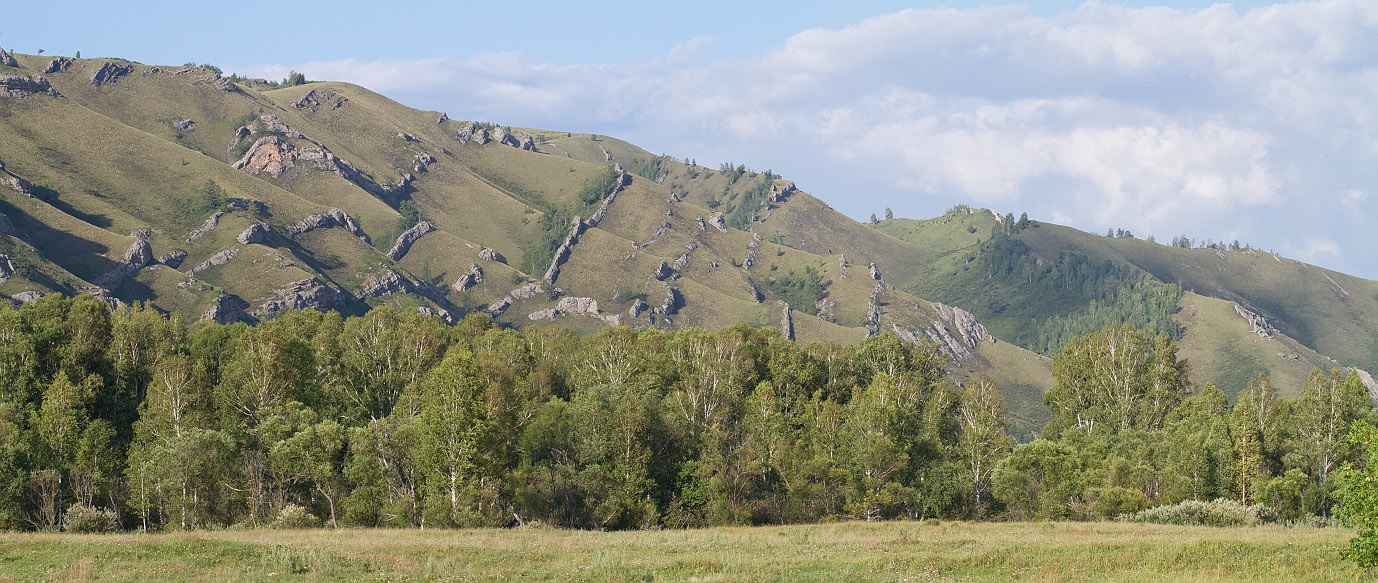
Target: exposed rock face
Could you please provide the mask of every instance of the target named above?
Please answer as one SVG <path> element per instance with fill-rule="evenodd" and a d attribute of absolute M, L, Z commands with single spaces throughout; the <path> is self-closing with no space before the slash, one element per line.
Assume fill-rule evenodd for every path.
<path fill-rule="evenodd" d="M 597 145 L 603 153 L 605 157 L 605 163 L 612 163 L 614 160 L 614 158 L 610 152 L 600 144 Z"/>
<path fill-rule="evenodd" d="M 7 254 L 0 253 L 0 284 L 5 282 L 14 274 L 14 268 Z"/>
<path fill-rule="evenodd" d="M 411 143 L 416 143 L 421 141 L 414 136 L 408 133 L 403 132 L 399 132 L 393 137 L 402 139 L 406 142 Z"/>
<path fill-rule="evenodd" d="M 884 290 L 883 284 L 877 283 L 873 290 L 870 298 L 868 302 L 867 315 L 864 323 L 867 330 L 867 337 L 879 335 L 880 323 L 879 297 Z"/>
<path fill-rule="evenodd" d="M 476 124 L 472 121 L 468 121 L 456 132 L 456 139 L 459 140 L 461 144 L 465 144 L 472 139 L 477 129 Z"/>
<path fill-rule="evenodd" d="M 357 294 L 358 298 L 377 297 L 410 291 L 414 288 L 412 283 L 398 273 L 388 270 L 384 275 L 372 279 L 363 284 Z"/>
<path fill-rule="evenodd" d="M 561 265 L 568 259 L 573 246 L 582 232 L 585 224 L 580 217 L 576 216 L 572 220 L 570 232 L 557 250 L 547 271 L 544 275 L 545 281 L 550 284 L 554 283 L 559 274 Z"/>
<path fill-rule="evenodd" d="M 243 244 L 263 244 L 271 233 L 271 230 L 267 224 L 260 222 L 252 225 L 240 233 L 237 237 L 237 241 Z"/>
<path fill-rule="evenodd" d="M 44 292 L 31 290 L 18 293 L 11 296 L 12 301 L 17 305 L 29 304 L 37 301 L 46 295 Z"/>
<path fill-rule="evenodd" d="M 600 223 L 605 217 L 611 204 L 627 183 L 627 174 L 619 165 L 615 167 L 618 174 L 615 180 L 614 187 L 603 200 L 598 210 L 591 216 L 587 222 L 587 226 L 593 227 Z"/>
<path fill-rule="evenodd" d="M 749 270 L 754 263 L 756 259 L 756 251 L 753 249 L 748 250 L 742 263 L 742 268 L 745 270 Z"/>
<path fill-rule="evenodd" d="M 293 166 L 293 161 L 296 157 L 294 153 L 295 147 L 274 135 L 259 138 L 233 167 L 252 175 L 266 172 L 275 178 L 279 178 L 284 171 Z"/>
<path fill-rule="evenodd" d="M 839 256 L 839 268 L 840 278 L 848 278 L 848 269 L 849 265 L 846 258 L 845 254 Z"/>
<path fill-rule="evenodd" d="M 34 191 L 34 186 L 26 180 L 6 171 L 0 170 L 4 174 L 0 174 L 0 184 L 9 188 L 27 197 L 32 198 Z"/>
<path fill-rule="evenodd" d="M 689 252 L 683 252 L 680 257 L 675 260 L 672 267 L 676 272 L 683 271 L 687 266 L 689 262 Z"/>
<path fill-rule="evenodd" d="M 45 68 L 43 72 L 49 74 L 66 71 L 73 64 L 74 60 L 66 57 L 57 57 L 51 61 Z"/>
<path fill-rule="evenodd" d="M 260 121 L 264 124 L 264 131 L 270 134 L 274 134 L 291 139 L 301 139 L 306 136 L 292 128 L 277 116 L 272 114 L 267 114 L 260 117 Z"/>
<path fill-rule="evenodd" d="M 429 165 L 434 163 L 436 160 L 429 152 L 423 152 L 416 155 L 413 159 L 413 172 L 423 172 L 427 171 Z"/>
<path fill-rule="evenodd" d="M 348 102 L 348 98 L 338 94 L 334 90 L 327 88 L 313 89 L 293 104 L 294 108 L 316 112 L 328 105 L 330 109 L 338 109 Z"/>
<path fill-rule="evenodd" d="M 836 310 L 839 304 L 838 300 L 831 298 L 824 298 L 815 303 L 815 307 L 819 318 L 825 321 L 832 322 L 836 322 Z"/>
<path fill-rule="evenodd" d="M 293 226 L 287 229 L 287 235 L 294 237 L 319 228 L 328 228 L 337 227 L 344 228 L 352 234 L 366 242 L 371 244 L 370 238 L 363 231 L 355 219 L 338 208 L 333 208 L 329 211 L 306 217 Z"/>
<path fill-rule="evenodd" d="M 225 213 L 225 211 L 216 211 L 203 222 L 202 226 L 192 231 L 185 240 L 186 243 L 191 243 L 197 241 L 207 233 L 218 225 L 218 221 Z"/>
<path fill-rule="evenodd" d="M 538 283 L 533 282 L 524 285 L 513 290 L 508 296 L 514 300 L 524 300 L 529 299 L 544 291 Z"/>
<path fill-rule="evenodd" d="M 506 258 L 492 248 L 483 248 L 479 253 L 479 258 L 482 260 L 506 264 Z"/>
<path fill-rule="evenodd" d="M 166 254 L 158 259 L 158 262 L 170 268 L 177 269 L 188 256 L 187 251 L 177 250 Z"/>
<path fill-rule="evenodd" d="M 172 122 L 173 127 L 180 131 L 191 131 L 195 129 L 195 122 L 190 119 L 183 119 Z"/>
<path fill-rule="evenodd" d="M 251 313 L 261 318 L 269 318 L 284 310 L 295 309 L 314 309 L 322 311 L 328 310 L 339 304 L 342 298 L 340 293 L 333 287 L 322 282 L 315 278 L 308 278 L 287 285 L 276 290 L 274 299 L 267 301 Z"/>
<path fill-rule="evenodd" d="M 1371 403 L 1378 404 L 1378 384 L 1368 371 L 1362 369 L 1354 368 L 1355 373 L 1359 376 L 1362 383 L 1367 388 Z"/>
<path fill-rule="evenodd" d="M 211 308 L 201 317 L 201 321 L 215 322 L 222 325 L 226 325 L 241 321 L 251 323 L 255 320 L 244 311 L 248 306 L 247 302 L 236 296 L 227 293 L 223 293 L 214 300 Z"/>
<path fill-rule="evenodd" d="M 0 65 L 15 67 L 20 67 L 16 59 L 2 48 L 0 48 Z M 49 73 L 51 71 L 45 71 L 45 73 Z"/>
<path fill-rule="evenodd" d="M 153 74 L 157 74 L 161 73 L 161 68 L 154 66 L 152 67 L 148 67 L 141 71 L 140 75 L 145 76 Z"/>
<path fill-rule="evenodd" d="M 511 137 L 505 127 L 501 126 L 494 127 L 492 134 L 492 140 L 497 143 L 511 146 L 515 146 L 516 142 Z"/>
<path fill-rule="evenodd" d="M 527 151 L 534 151 L 535 149 L 533 136 L 524 132 L 516 132 L 517 144 L 514 146 L 519 149 Z"/>
<path fill-rule="evenodd" d="M 791 340 L 795 339 L 792 321 L 792 310 L 788 303 L 782 302 L 781 322 L 780 327 L 782 335 L 787 339 Z"/>
<path fill-rule="evenodd" d="M 133 67 L 130 65 L 117 65 L 113 62 L 107 61 L 91 76 L 90 82 L 93 87 L 99 87 L 105 84 L 113 83 L 121 77 L 133 72 Z"/>
<path fill-rule="evenodd" d="M 631 318 L 634 319 L 647 310 L 649 306 L 641 299 L 637 298 L 633 303 L 628 312 Z"/>
<path fill-rule="evenodd" d="M 239 247 L 231 247 L 215 254 L 205 261 L 185 273 L 189 276 L 193 276 L 212 267 L 223 265 L 231 260 L 239 254 Z"/>
<path fill-rule="evenodd" d="M 927 336 L 957 361 L 964 361 L 972 358 L 972 352 L 980 342 L 993 339 L 988 333 L 984 326 L 977 322 L 973 315 L 961 309 L 934 302 L 930 305 L 937 312 L 938 318 L 926 332 Z"/>
<path fill-rule="evenodd" d="M 93 283 L 107 290 L 113 290 L 117 288 L 128 278 L 133 276 L 153 261 L 152 251 L 148 241 L 139 238 L 126 250 L 123 260 L 117 264 L 114 269 L 96 279 Z"/>
<path fill-rule="evenodd" d="M 697 224 L 700 231 L 706 231 L 706 225 L 704 219 L 701 217 L 697 217 Z"/>
<path fill-rule="evenodd" d="M 399 236 L 394 245 L 387 254 L 389 258 L 395 261 L 400 260 L 409 250 L 416 240 L 427 234 L 436 230 L 432 223 L 428 221 L 421 221 L 410 229 Z"/>
<path fill-rule="evenodd" d="M 55 94 L 46 78 L 39 76 L 32 77 L 12 75 L 0 75 L 0 97 L 25 98 L 32 94 L 48 92 Z"/>
<path fill-rule="evenodd" d="M 652 309 L 652 313 L 658 315 L 674 315 L 682 305 L 682 299 L 678 291 L 671 287 L 666 287 L 666 295 L 661 305 Z"/>
<path fill-rule="evenodd" d="M 529 319 L 534 321 L 544 319 L 552 319 L 558 315 L 559 315 L 559 311 L 554 308 L 548 308 L 546 309 L 539 310 L 528 315 Z"/>
<path fill-rule="evenodd" d="M 435 123 L 438 125 L 443 125 L 449 119 L 446 113 L 440 112 L 436 119 Z"/>
<path fill-rule="evenodd" d="M 147 239 L 151 238 L 152 234 L 151 229 L 145 228 L 137 229 L 129 233 L 129 236 L 140 239 Z"/>
<path fill-rule="evenodd" d="M 1234 304 L 1235 311 L 1248 322 L 1251 332 L 1257 334 L 1260 338 L 1272 339 L 1275 331 L 1273 327 L 1260 315 L 1246 309 L 1237 304 Z"/>
<path fill-rule="evenodd" d="M 871 276 L 875 281 L 879 282 L 883 282 L 883 277 L 878 265 L 872 262 L 869 267 L 869 271 Z"/>
<path fill-rule="evenodd" d="M 476 286 L 483 283 L 484 279 L 483 272 L 479 265 L 473 264 L 465 273 L 460 276 L 452 286 L 452 289 L 457 292 L 463 292 Z"/>
<path fill-rule="evenodd" d="M 668 265 L 665 261 L 661 261 L 652 275 L 653 278 L 662 281 L 667 278 L 673 273 Z"/>
<path fill-rule="evenodd" d="M 768 200 L 772 203 L 783 203 L 790 193 L 796 190 L 795 182 L 789 181 L 783 181 L 785 182 L 772 184 L 769 193 Z"/>
<path fill-rule="evenodd" d="M 593 298 L 577 297 L 564 297 L 559 300 L 556 307 L 559 312 L 581 314 L 597 314 L 599 311 L 597 302 Z"/>
<path fill-rule="evenodd" d="M 491 317 L 496 318 L 502 315 L 512 304 L 512 298 L 509 296 L 496 301 L 489 305 L 486 311 Z"/>
<path fill-rule="evenodd" d="M 483 127 L 479 127 L 474 130 L 471 140 L 478 145 L 482 146 L 490 142 L 490 135 L 489 130 Z"/>
<path fill-rule="evenodd" d="M 709 219 L 709 223 L 720 231 L 724 233 L 728 232 L 723 213 L 716 213 Z"/>

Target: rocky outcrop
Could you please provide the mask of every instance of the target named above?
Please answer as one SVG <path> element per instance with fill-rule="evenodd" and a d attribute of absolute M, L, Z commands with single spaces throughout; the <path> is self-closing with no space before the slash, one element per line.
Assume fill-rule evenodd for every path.
<path fill-rule="evenodd" d="M 470 268 L 456 280 L 456 282 L 452 285 L 452 289 L 457 292 L 463 292 L 476 286 L 483 283 L 484 277 L 482 269 L 476 264 L 472 264 Z"/>
<path fill-rule="evenodd" d="M 605 163 L 613 163 L 614 158 L 610 152 L 600 144 L 597 145 L 605 156 Z"/>
<path fill-rule="evenodd" d="M 152 237 L 152 230 L 148 228 L 142 228 L 140 229 L 136 229 L 130 232 L 128 236 L 140 239 L 148 239 Z"/>
<path fill-rule="evenodd" d="M 628 176 L 624 169 L 619 165 L 614 166 L 617 174 L 613 188 L 611 190 L 601 203 L 599 209 L 587 220 L 587 226 L 592 227 L 596 226 L 605 218 L 611 204 L 622 190 L 628 182 Z"/>
<path fill-rule="evenodd" d="M 561 313 L 556 308 L 547 308 L 528 314 L 528 318 L 533 321 L 544 319 L 553 319 Z"/>
<path fill-rule="evenodd" d="M 270 227 L 264 223 L 260 222 L 252 225 L 240 233 L 237 237 L 237 241 L 242 244 L 261 244 L 265 242 L 271 233 Z"/>
<path fill-rule="evenodd" d="M 58 57 L 51 60 L 42 73 L 49 74 L 67 71 L 75 60 L 65 57 Z"/>
<path fill-rule="evenodd" d="M 0 283 L 6 282 L 13 274 L 15 270 L 9 256 L 3 253 L 0 253 Z"/>
<path fill-rule="evenodd" d="M 677 290 L 667 286 L 666 291 L 666 295 L 661 305 L 651 309 L 652 313 L 658 315 L 674 315 L 683 304 L 682 298 Z"/>
<path fill-rule="evenodd" d="M 471 141 L 480 146 L 485 145 L 490 142 L 490 134 L 488 129 L 484 127 L 477 127 L 473 132 L 473 134 L 470 140 Z"/>
<path fill-rule="evenodd" d="M 848 270 L 849 264 L 844 254 L 839 256 L 839 278 L 848 278 Z"/>
<path fill-rule="evenodd" d="M 647 310 L 649 306 L 640 298 L 636 298 L 632 305 L 627 312 L 632 319 L 639 317 L 639 315 Z"/>
<path fill-rule="evenodd" d="M 203 314 L 200 320 L 204 322 L 213 322 L 217 324 L 226 325 L 238 322 L 254 323 L 254 319 L 245 312 L 249 304 L 239 297 L 223 292 L 213 300 L 212 307 Z"/>
<path fill-rule="evenodd" d="M 515 147 L 521 150 L 528 151 L 535 151 L 535 146 L 533 136 L 524 132 L 516 132 L 517 143 Z"/>
<path fill-rule="evenodd" d="M 371 239 L 363 231 L 356 220 L 338 208 L 333 208 L 328 211 L 306 217 L 293 226 L 287 229 L 288 236 L 295 237 L 319 228 L 330 228 L 337 227 L 345 229 L 365 242 L 371 244 Z"/>
<path fill-rule="evenodd" d="M 570 232 L 562 243 L 557 249 L 548 268 L 543 277 L 546 282 L 553 285 L 559 274 L 561 265 L 569 258 L 571 251 L 579 236 L 582 233 L 585 223 L 577 216 L 572 219 Z"/>
<path fill-rule="evenodd" d="M 509 134 L 508 130 L 502 126 L 498 126 L 493 129 L 492 136 L 492 140 L 497 143 L 511 146 L 515 146 L 516 142 Z"/>
<path fill-rule="evenodd" d="M 191 243 L 197 241 L 207 233 L 218 225 L 218 221 L 225 213 L 225 211 L 216 211 L 203 222 L 202 226 L 192 231 L 185 240 L 186 243 Z"/>
<path fill-rule="evenodd" d="M 721 213 L 715 213 L 707 222 L 723 233 L 727 233 L 728 231 L 725 221 L 724 215 Z"/>
<path fill-rule="evenodd" d="M 101 288 L 112 291 L 117 288 L 127 279 L 133 276 L 153 261 L 151 246 L 146 240 L 138 239 L 125 252 L 123 260 L 117 263 L 116 267 L 92 282 Z"/>
<path fill-rule="evenodd" d="M 467 121 L 457 132 L 455 137 L 462 145 L 473 139 L 474 135 L 478 128 L 474 121 Z"/>
<path fill-rule="evenodd" d="M 596 300 L 592 298 L 580 297 L 562 297 L 557 304 L 556 309 L 562 313 L 587 314 L 595 314 L 599 313 L 598 304 Z"/>
<path fill-rule="evenodd" d="M 697 217 L 697 224 L 700 231 L 706 231 L 706 225 L 704 219 L 701 217 Z"/>
<path fill-rule="evenodd" d="M 658 266 L 652 274 L 653 279 L 662 281 L 671 276 L 673 272 L 671 270 L 669 266 L 665 261 L 661 261 Z"/>
<path fill-rule="evenodd" d="M 435 163 L 436 159 L 428 152 L 421 152 L 413 157 L 413 172 L 423 172 L 427 171 L 429 165 Z"/>
<path fill-rule="evenodd" d="M 151 66 L 144 69 L 140 74 L 142 76 L 155 75 L 161 73 L 161 69 L 155 66 Z"/>
<path fill-rule="evenodd" d="M 1234 304 L 1235 311 L 1248 322 L 1250 328 L 1250 332 L 1256 334 L 1261 338 L 1272 339 L 1276 330 L 1269 324 L 1265 318 L 1258 314 L 1244 308 L 1238 304 Z"/>
<path fill-rule="evenodd" d="M 277 135 L 284 138 L 295 139 L 301 139 L 305 138 L 304 134 L 292 128 L 277 116 L 272 114 L 267 114 L 260 117 L 260 121 L 263 125 L 263 129 L 264 133 Z"/>
<path fill-rule="evenodd" d="M 0 48 L 0 65 L 19 68 L 19 64 L 13 56 L 2 48 Z M 45 73 L 50 73 L 53 71 L 45 71 Z"/>
<path fill-rule="evenodd" d="M 880 328 L 880 320 L 879 297 L 884 292 L 884 285 L 878 282 L 873 289 L 869 299 L 866 317 L 864 324 L 867 331 L 867 337 L 878 336 Z"/>
<path fill-rule="evenodd" d="M 883 282 L 883 276 L 877 264 L 873 262 L 869 264 L 869 272 L 874 281 Z"/>
<path fill-rule="evenodd" d="M 216 266 L 223 265 L 227 263 L 239 254 L 239 247 L 231 247 L 213 255 L 205 261 L 185 273 L 189 276 L 195 276 L 196 274 Z"/>
<path fill-rule="evenodd" d="M 118 65 L 110 61 L 105 61 L 90 78 L 90 84 L 94 87 L 99 87 L 106 84 L 114 83 L 121 77 L 133 72 L 133 66 L 128 64 Z"/>
<path fill-rule="evenodd" d="M 181 265 L 188 255 L 186 251 L 180 250 L 176 250 L 159 257 L 158 262 L 170 268 L 176 269 Z"/>
<path fill-rule="evenodd" d="M 928 337 L 955 360 L 960 362 L 970 359 L 978 344 L 984 341 L 995 342 L 984 326 L 977 322 L 975 317 L 962 309 L 935 302 L 930 304 L 938 317 L 926 332 Z"/>
<path fill-rule="evenodd" d="M 678 272 L 682 271 L 688 266 L 689 260 L 689 252 L 683 252 L 680 257 L 675 260 L 672 266 L 675 271 Z"/>
<path fill-rule="evenodd" d="M 33 198 L 35 189 L 32 183 L 3 169 L 3 163 L 0 163 L 0 185 L 7 187 L 29 198 Z"/>
<path fill-rule="evenodd" d="M 532 282 L 519 287 L 511 291 L 508 297 L 514 300 L 524 300 L 529 299 L 544 291 L 538 283 Z"/>
<path fill-rule="evenodd" d="M 342 294 L 335 288 L 315 278 L 309 278 L 295 282 L 274 290 L 275 297 L 254 310 L 251 314 L 260 318 L 270 318 L 285 310 L 313 309 L 323 311 L 336 307 L 342 300 Z"/>
<path fill-rule="evenodd" d="M 505 257 L 493 249 L 484 247 L 480 252 L 478 256 L 481 260 L 506 264 L 507 263 Z"/>
<path fill-rule="evenodd" d="M 412 282 L 394 271 L 389 270 L 383 275 L 369 280 L 362 285 L 356 295 L 360 299 L 371 297 L 376 297 L 412 291 L 413 287 Z"/>
<path fill-rule="evenodd" d="M 1361 382 L 1366 388 L 1370 397 L 1371 403 L 1378 405 L 1378 384 L 1368 371 L 1362 369 L 1354 368 L 1353 370 L 1359 377 Z"/>
<path fill-rule="evenodd" d="M 46 295 L 43 291 L 30 290 L 11 295 L 11 299 L 15 305 L 21 305 L 34 303 Z"/>
<path fill-rule="evenodd" d="M 173 121 L 171 126 L 180 131 L 191 131 L 195 129 L 195 122 L 188 118 L 184 118 L 184 119 Z"/>
<path fill-rule="evenodd" d="M 386 255 L 391 259 L 398 262 L 409 250 L 416 240 L 427 234 L 436 230 L 432 223 L 428 221 L 421 221 L 398 237 L 394 245 Z"/>
<path fill-rule="evenodd" d="M 312 112 L 318 112 L 321 108 L 326 107 L 333 110 L 342 107 L 349 99 L 328 88 L 311 89 L 301 98 L 292 104 L 295 108 Z"/>
<path fill-rule="evenodd" d="M 749 271 L 752 266 L 755 262 L 756 258 L 756 251 L 753 249 L 749 249 L 746 254 L 741 266 L 745 270 Z"/>
<path fill-rule="evenodd" d="M 836 311 L 839 305 L 838 299 L 830 298 L 823 298 L 815 303 L 816 312 L 819 319 L 829 322 L 836 322 Z"/>
<path fill-rule="evenodd" d="M 419 143 L 420 139 L 408 133 L 404 132 L 399 132 L 394 135 L 395 138 L 399 138 L 408 143 Z"/>
<path fill-rule="evenodd" d="M 795 338 L 792 320 L 792 310 L 789 303 L 781 302 L 782 307 L 780 329 L 782 335 L 787 339 L 794 340 Z"/>
<path fill-rule="evenodd" d="M 490 317 L 496 318 L 501 316 L 512 304 L 512 300 L 510 296 L 498 300 L 489 305 L 486 310 Z"/>
<path fill-rule="evenodd" d="M 793 181 L 777 181 L 771 185 L 768 196 L 769 203 L 781 203 L 785 201 L 789 194 L 797 190 Z"/>
<path fill-rule="evenodd" d="M 266 172 L 276 179 L 285 171 L 293 166 L 293 162 L 296 158 L 295 149 L 290 143 L 284 141 L 275 135 L 269 135 L 258 139 L 249 149 L 240 160 L 233 164 L 233 168 L 241 170 L 251 175 L 255 175 Z"/>
<path fill-rule="evenodd" d="M 449 120 L 447 114 L 443 112 L 440 112 L 437 117 L 435 121 L 436 125 L 442 125 Z"/>
<path fill-rule="evenodd" d="M 47 93 L 56 96 L 56 92 L 50 85 L 46 78 L 39 76 L 32 77 L 0 74 L 0 97 L 9 97 L 22 99 L 37 93 Z"/>

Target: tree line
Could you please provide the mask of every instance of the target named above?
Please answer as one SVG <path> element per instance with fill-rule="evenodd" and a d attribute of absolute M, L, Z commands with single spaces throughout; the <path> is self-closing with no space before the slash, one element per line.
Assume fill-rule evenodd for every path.
<path fill-rule="evenodd" d="M 449 327 L 436 318 L 380 306 L 362 316 L 294 310 L 255 327 L 183 322 L 138 304 L 113 310 L 94 298 L 50 296 L 20 308 L 0 307 L 0 524 L 9 529 L 55 530 L 97 516 L 114 528 L 180 529 L 311 524 L 382 527 L 504 526 L 537 523 L 575 528 L 608 529 L 907 518 L 1105 518 L 1164 504 L 1224 496 L 1271 505 L 1288 518 L 1326 513 L 1335 469 L 1358 454 L 1343 438 L 1350 422 L 1370 414 L 1367 397 L 1356 377 L 1316 372 L 1299 400 L 1282 400 L 1263 376 L 1232 406 L 1211 386 L 1190 395 L 1172 338 L 1117 326 L 1071 341 L 1055 359 L 1057 386 L 1046 395 L 1054 417 L 1037 440 L 1017 446 L 1008 434 L 998 385 L 981 376 L 958 386 L 944 376 L 945 357 L 934 347 L 880 335 L 852 345 L 791 342 L 771 328 L 667 331 L 615 327 L 584 337 L 560 328 L 503 329 L 481 314 Z"/>

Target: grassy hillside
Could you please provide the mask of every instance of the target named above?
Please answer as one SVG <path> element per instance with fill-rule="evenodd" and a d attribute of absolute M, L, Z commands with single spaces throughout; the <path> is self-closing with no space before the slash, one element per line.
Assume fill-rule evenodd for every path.
<path fill-rule="evenodd" d="M 1164 526 L 1117 523 L 946 523 L 931 521 L 631 532 L 591 532 L 529 528 L 506 530 L 375 530 L 233 531 L 143 535 L 1 534 L 0 551 L 12 558 L 0 565 L 0 580 L 123 581 L 221 581 L 225 580 L 354 581 L 426 580 L 431 581 L 1032 581 L 1352 581 L 1362 578 L 1353 565 L 1339 557 L 1339 550 L 1351 535 L 1349 530 L 1280 527 L 1228 528 Z"/>

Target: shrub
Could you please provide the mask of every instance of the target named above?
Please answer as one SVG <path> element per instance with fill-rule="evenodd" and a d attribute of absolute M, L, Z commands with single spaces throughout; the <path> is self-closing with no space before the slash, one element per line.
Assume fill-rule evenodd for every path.
<path fill-rule="evenodd" d="M 276 529 L 290 529 L 311 528 L 318 527 L 320 523 L 319 519 L 313 515 L 305 508 L 296 504 L 288 503 L 281 509 L 269 527 Z"/>
<path fill-rule="evenodd" d="M 109 533 L 118 530 L 118 517 L 114 511 L 101 509 L 78 503 L 69 507 L 63 519 L 63 530 L 75 533 Z"/>
<path fill-rule="evenodd" d="M 1261 504 L 1247 505 L 1228 499 L 1220 498 L 1209 502 L 1195 501 L 1185 501 L 1177 504 L 1154 507 L 1122 517 L 1123 521 L 1162 524 L 1216 526 L 1253 526 L 1277 521 L 1277 517 L 1273 510 Z"/>

